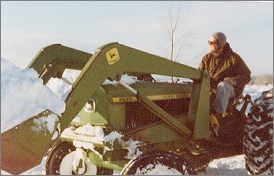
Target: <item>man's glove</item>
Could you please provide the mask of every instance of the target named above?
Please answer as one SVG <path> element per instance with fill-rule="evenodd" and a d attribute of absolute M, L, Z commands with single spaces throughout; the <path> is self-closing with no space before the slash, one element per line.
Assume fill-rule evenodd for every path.
<path fill-rule="evenodd" d="M 224 81 L 228 82 L 232 87 L 233 85 L 233 87 L 237 85 L 237 83 L 235 79 L 230 77 L 226 77 L 228 78 L 224 78 Z"/>
<path fill-rule="evenodd" d="M 220 125 L 218 121 L 216 116 L 212 114 L 210 116 L 210 122 L 212 126 L 213 126 L 216 133 L 219 131 Z"/>

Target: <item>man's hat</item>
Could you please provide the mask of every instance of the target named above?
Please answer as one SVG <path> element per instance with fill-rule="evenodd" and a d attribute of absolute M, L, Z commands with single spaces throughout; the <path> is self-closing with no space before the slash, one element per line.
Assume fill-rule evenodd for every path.
<path fill-rule="evenodd" d="M 221 48 L 225 46 L 226 42 L 226 37 L 224 33 L 220 32 L 216 32 L 212 34 L 212 37 L 216 38 L 218 42 L 219 47 Z"/>

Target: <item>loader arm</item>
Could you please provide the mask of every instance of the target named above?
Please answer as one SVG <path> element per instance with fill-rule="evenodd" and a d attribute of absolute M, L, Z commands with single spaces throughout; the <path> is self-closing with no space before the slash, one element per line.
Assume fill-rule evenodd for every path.
<path fill-rule="evenodd" d="M 97 49 L 93 55 L 88 53 L 83 52 L 60 45 L 52 45 L 49 47 L 43 49 L 29 66 L 38 71 L 45 84 L 52 77 L 61 77 L 65 68 L 72 68 L 82 70 L 78 77 L 72 85 L 72 89 L 65 101 L 66 105 L 66 108 L 62 115 L 60 122 L 61 132 L 71 123 L 72 119 L 76 116 L 86 103 L 98 89 L 106 79 L 119 81 L 123 74 L 154 74 L 179 77 L 188 78 L 193 80 L 193 87 L 189 115 L 191 120 L 196 121 L 193 137 L 196 139 L 208 137 L 209 125 L 204 125 L 208 123 L 209 107 L 209 77 L 207 73 L 197 69 L 154 55 L 142 51 L 117 43 L 109 43 Z M 179 132 L 183 134 L 189 134 L 190 132 L 187 128 L 170 118 L 162 115 L 161 117 Z M 159 108 L 152 101 L 143 99 L 143 103 L 144 101 L 148 107 L 155 107 L 159 112 Z M 46 63 L 45 65 L 40 64 L 41 62 Z M 197 128 L 202 125 L 203 125 L 203 128 Z"/>
<path fill-rule="evenodd" d="M 71 48 L 64 46 L 60 44 L 53 44 L 55 45 L 50 45 L 41 49 L 27 67 L 28 68 L 32 68 L 38 72 L 39 76 L 39 77 L 43 79 L 43 83 L 46 84 L 49 80 L 52 77 L 57 78 L 61 78 L 63 73 L 65 69 L 71 69 L 82 70 L 85 65 L 86 65 L 87 61 L 91 58 L 92 54 Z"/>
<path fill-rule="evenodd" d="M 194 125 L 192 138 L 196 139 L 209 138 L 209 100 L 210 92 L 209 77 L 208 73 L 182 64 L 117 43 L 109 43 L 98 48 L 94 54 L 87 53 L 58 44 L 47 46 L 41 50 L 27 67 L 35 69 L 45 85 L 49 81 L 51 77 L 57 78 L 61 78 L 65 69 L 73 69 L 82 70 L 72 85 L 72 89 L 65 101 L 66 106 L 64 111 L 60 117 L 49 110 L 47 110 L 38 115 L 31 118 L 9 130 L 1 134 L 2 140 L 1 155 L 2 153 L 1 168 L 6 171 L 13 174 L 19 174 L 41 163 L 43 157 L 53 139 L 54 133 L 59 132 L 59 135 L 66 129 L 88 101 L 101 86 L 106 79 L 113 80 L 121 83 L 121 76 L 124 74 L 136 75 L 145 74 L 155 74 L 167 76 L 173 76 L 192 79 L 193 83 L 189 111 L 189 119 L 193 121 Z M 147 108 L 178 132 L 184 135 L 192 134 L 190 129 L 189 129 L 162 109 L 140 92 L 133 90 L 134 93 Z M 47 127 L 41 132 L 38 122 L 42 119 L 46 125 L 51 125 L 56 131 L 49 131 Z M 49 118 L 53 118 L 55 123 L 46 123 Z M 38 129 L 38 132 L 32 131 Z"/>

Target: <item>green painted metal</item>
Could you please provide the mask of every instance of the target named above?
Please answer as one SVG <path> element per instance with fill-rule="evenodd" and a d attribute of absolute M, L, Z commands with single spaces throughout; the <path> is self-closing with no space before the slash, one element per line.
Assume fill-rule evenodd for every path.
<path fill-rule="evenodd" d="M 72 86 L 73 88 L 66 100 L 66 109 L 62 116 L 60 124 L 61 126 L 61 132 L 69 125 L 71 121 L 77 114 L 82 108 L 89 99 L 98 89 L 107 78 L 110 78 L 114 80 L 119 80 L 122 74 L 129 73 L 148 73 L 164 75 L 170 75 L 189 78 L 194 79 L 201 79 L 201 71 L 182 64 L 176 63 L 166 59 L 153 55 L 116 43 L 113 43 L 100 47 L 87 63 L 84 67 L 81 73 Z M 111 53 L 113 58 L 108 58 Z M 112 62 L 108 60 L 113 59 Z M 163 69 L 163 64 L 165 66 Z"/>
<path fill-rule="evenodd" d="M 85 124 L 100 125 L 107 125 L 108 123 L 108 122 L 102 115 L 97 112 L 86 112 L 83 110 L 79 112 L 80 120 L 81 124 Z"/>
<path fill-rule="evenodd" d="M 175 129 L 176 130 L 183 135 L 188 135 L 192 132 L 187 127 L 182 124 L 177 120 L 161 108 L 153 102 L 150 100 L 144 95 L 140 92 L 138 94 L 138 98 L 140 98 L 142 102 L 143 103 L 153 112 L 165 122 Z"/>
<path fill-rule="evenodd" d="M 123 131 L 125 128 L 126 102 L 137 102 L 137 97 L 117 83 L 118 84 L 104 84 L 91 98 L 96 102 L 95 108 L 95 112 L 86 112 L 83 108 L 80 112 L 80 121 L 85 123 L 105 125 L 108 125 L 119 131 Z M 170 98 L 170 95 L 180 95 L 179 99 L 180 98 L 190 98 L 191 94 L 191 90 L 192 84 L 181 84 L 161 83 L 141 82 L 137 82 L 131 85 L 135 89 L 141 92 L 150 99 L 154 100 L 162 100 Z"/>
<path fill-rule="evenodd" d="M 121 157 L 125 156 L 127 151 L 124 149 L 118 149 L 118 150 L 106 152 L 107 153 L 103 156 L 100 156 L 92 151 L 88 152 L 88 156 L 92 163 L 99 167 L 102 167 L 111 169 L 115 170 L 122 171 L 122 170 L 124 166 L 128 161 L 129 160 L 125 159 L 121 158 Z"/>
<path fill-rule="evenodd" d="M 76 69 L 81 70 L 81 73 L 72 85 L 72 89 L 65 101 L 66 107 L 59 120 L 60 126 L 60 134 L 69 126 L 71 122 L 82 109 L 91 97 L 96 99 L 96 93 L 102 91 L 98 98 L 104 94 L 104 90 L 100 90 L 105 80 L 107 79 L 119 81 L 123 74 L 137 75 L 140 74 L 154 74 L 179 77 L 192 79 L 194 83 L 192 87 L 191 96 L 191 105 L 189 118 L 196 120 L 194 135 L 194 139 L 207 138 L 209 133 L 209 120 L 208 116 L 209 108 L 209 78 L 206 72 L 154 55 L 117 43 L 110 43 L 100 47 L 92 54 L 73 49 L 59 44 L 49 46 L 42 49 L 28 66 L 27 68 L 34 68 L 42 79 L 45 85 L 51 77 L 61 78 L 65 69 Z M 147 97 L 147 92 L 142 93 L 137 86 L 136 90 L 139 91 L 137 98 L 142 102 L 154 113 L 164 121 L 175 133 L 188 135 L 192 132 L 182 123 L 166 112 Z M 123 105 L 109 101 L 109 97 L 105 96 L 106 107 L 110 103 L 114 103 L 109 109 L 109 111 L 101 114 L 96 114 L 106 118 L 111 114 L 118 114 L 123 112 Z M 123 117 L 105 119 L 108 123 L 115 127 L 121 126 L 123 128 L 124 121 Z M 18 125 L 23 134 L 7 134 L 8 138 L 11 135 L 17 135 L 25 139 L 25 144 L 30 140 L 34 140 L 35 137 L 32 137 L 27 140 L 21 135 L 28 133 L 28 126 Z M 40 136 L 35 140 L 40 142 L 38 146 L 47 146 L 51 142 Z M 25 154 L 30 150 L 28 145 L 23 151 L 19 149 L 19 144 L 13 149 L 21 152 L 20 157 Z M 44 150 L 38 150 L 38 156 L 41 157 L 45 153 Z M 21 167 L 25 163 L 19 162 L 16 167 Z M 152 92 L 152 89 L 146 89 Z M 15 165 L 10 167 L 14 169 Z M 18 170 L 18 173 L 24 170 Z"/>
<path fill-rule="evenodd" d="M 19 174 L 36 166 L 41 163 L 41 161 L 48 148 L 47 144 L 51 143 L 54 131 L 49 131 L 48 128 L 49 122 L 56 122 L 51 124 L 55 126 L 49 128 L 50 129 L 56 129 L 59 117 L 55 114 L 49 110 L 47 110 L 31 118 L 1 134 L 1 169 L 6 171 L 12 174 Z"/>
<path fill-rule="evenodd" d="M 210 88 L 209 83 L 210 85 L 209 76 L 205 71 L 204 74 L 203 74 L 200 82 L 195 82 L 193 87 L 197 86 L 199 87 L 199 91 L 195 91 L 193 91 L 198 93 L 199 92 L 198 97 L 198 103 L 195 105 L 194 106 L 190 105 L 190 107 L 197 107 L 196 110 L 196 115 L 194 115 L 195 119 L 195 124 L 193 133 L 193 137 L 195 140 L 202 139 L 209 139 L 210 135 L 209 117 L 210 113 L 210 95 Z"/>
<path fill-rule="evenodd" d="M 55 77 L 60 78 L 62 75 L 65 69 L 73 69 L 82 70 L 82 69 L 85 65 L 92 55 L 92 54 L 78 50 L 58 44 L 54 44 L 46 47 L 42 48 L 30 63 L 27 67 L 28 68 L 32 68 L 36 70 L 39 75 L 39 77 L 43 79 L 44 85 L 48 82 L 51 77 Z"/>
<path fill-rule="evenodd" d="M 73 88 L 66 100 L 66 108 L 62 116 L 60 124 L 61 126 L 61 132 L 69 125 L 72 120 L 80 111 L 85 104 L 92 96 L 98 89 L 107 78 L 114 80 L 120 80 L 122 74 L 146 73 L 189 78 L 195 80 L 202 80 L 202 71 L 179 63 L 174 62 L 164 58 L 154 55 L 138 50 L 132 48 L 118 43 L 111 43 L 98 48 L 96 51 L 91 57 L 83 68 L 79 76 L 73 84 L 72 87 Z M 53 45 L 50 47 L 58 50 L 59 45 Z M 62 58 L 62 55 L 58 54 L 58 58 Z M 72 49 L 71 53 L 75 52 Z M 41 69 L 41 65 L 39 68 Z M 208 95 L 204 95 L 203 97 Z"/>
<path fill-rule="evenodd" d="M 162 82 L 137 82 L 137 81 L 129 86 L 133 87 L 132 88 L 141 92 L 147 96 L 156 96 L 161 95 L 178 94 L 182 94 L 183 98 L 187 98 L 191 97 L 192 84 L 191 83 L 181 84 L 177 84 Z M 117 83 L 118 84 L 106 84 L 102 85 L 102 89 L 104 89 L 104 93 L 108 95 L 109 101 L 113 102 L 114 104 L 113 98 L 118 97 L 135 97 L 135 95 L 131 92 L 121 86 L 121 85 Z M 154 100 L 159 100 L 164 97 L 155 97 Z"/>
<path fill-rule="evenodd" d="M 184 139 L 180 133 L 179 133 L 173 128 L 167 124 L 163 122 L 159 122 L 152 125 L 147 126 L 144 128 L 142 128 L 125 133 L 123 134 L 127 137 L 125 138 L 132 138 L 133 140 L 142 141 L 147 145 L 159 143 L 171 142 L 184 140 L 185 138 Z M 183 117 L 178 118 L 180 119 L 175 119 L 177 120 L 181 123 L 184 124 L 183 119 L 185 118 Z M 185 149 L 187 145 L 182 145 L 178 148 Z"/>

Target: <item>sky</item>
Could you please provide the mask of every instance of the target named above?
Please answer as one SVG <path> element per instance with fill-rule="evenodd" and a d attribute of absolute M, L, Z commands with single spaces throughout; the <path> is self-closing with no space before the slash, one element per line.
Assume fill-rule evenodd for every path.
<path fill-rule="evenodd" d="M 253 75 L 273 73 L 273 1 L 244 1 L 240 2 L 226 1 L 170 1 L 76 1 L 1 1 L 1 57 L 11 61 L 21 68 L 25 68 L 42 48 L 52 44 L 59 43 L 63 45 L 87 52 L 92 53 L 98 48 L 103 45 L 112 42 L 116 42 L 153 54 L 167 58 L 169 58 L 170 52 L 171 41 L 168 37 L 168 32 L 167 27 L 170 23 L 168 22 L 169 12 L 172 12 L 174 16 L 179 5 L 181 6 L 180 17 L 181 22 L 178 25 L 175 31 L 176 47 L 175 53 L 178 53 L 178 47 L 183 45 L 183 51 L 175 61 L 197 68 L 203 55 L 209 52 L 209 47 L 207 42 L 213 32 L 220 31 L 226 34 L 227 38 L 227 42 L 231 44 L 232 49 L 242 57 L 251 70 Z"/>

